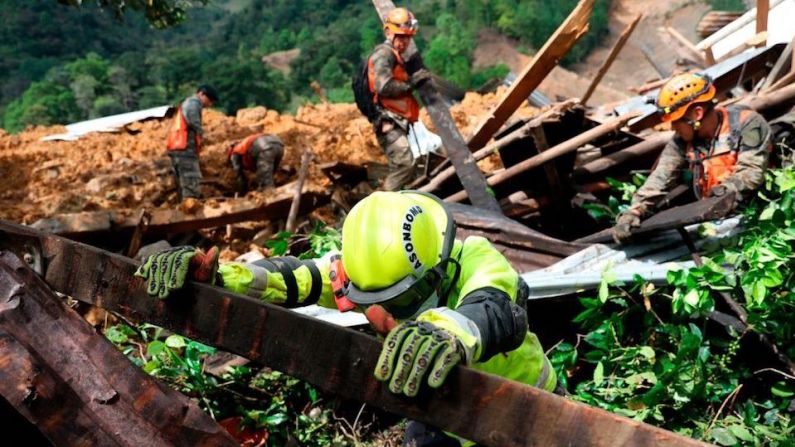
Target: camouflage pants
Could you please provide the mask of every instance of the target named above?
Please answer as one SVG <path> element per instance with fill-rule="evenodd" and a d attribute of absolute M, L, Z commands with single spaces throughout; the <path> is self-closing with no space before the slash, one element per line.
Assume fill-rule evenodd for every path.
<path fill-rule="evenodd" d="M 256 161 L 256 176 L 259 189 L 275 186 L 273 176 L 275 171 L 282 159 L 284 152 L 283 142 L 277 137 L 269 135 L 255 141 L 250 150 L 251 157 Z"/>
<path fill-rule="evenodd" d="M 190 198 L 201 198 L 201 181 L 202 177 L 198 157 L 193 149 L 187 149 L 184 151 L 173 151 L 167 152 L 172 162 L 172 167 L 175 177 L 179 194 L 181 199 Z"/>
<path fill-rule="evenodd" d="M 383 120 L 375 126 L 376 134 L 377 139 L 388 160 L 388 164 L 389 172 L 384 182 L 383 188 L 388 191 L 396 191 L 402 189 L 412 180 L 414 172 L 414 162 L 407 136 L 407 132 L 399 126 L 388 120 Z"/>

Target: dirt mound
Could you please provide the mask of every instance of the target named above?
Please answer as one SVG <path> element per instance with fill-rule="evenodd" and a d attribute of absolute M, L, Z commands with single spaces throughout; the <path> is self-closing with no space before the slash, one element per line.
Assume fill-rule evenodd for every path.
<path fill-rule="evenodd" d="M 62 126 L 46 127 L 31 127 L 16 136 L 0 131 L 0 218 L 29 223 L 41 218 L 61 213 L 144 207 L 153 208 L 176 207 L 177 195 L 164 145 L 165 137 L 170 121 L 166 119 L 142 122 L 134 124 L 135 133 L 96 133 L 87 135 L 75 141 L 39 141 L 42 137 L 66 131 Z M 321 104 L 304 106 L 293 116 L 259 107 L 239 111 L 235 118 L 213 110 L 204 111 L 205 145 L 200 157 L 204 179 L 203 190 L 206 197 L 232 195 L 234 175 L 227 163 L 226 150 L 232 143 L 260 130 L 277 135 L 283 139 L 286 149 L 284 158 L 276 174 L 276 184 L 284 184 L 295 179 L 299 167 L 301 152 L 306 148 L 315 152 L 315 158 L 308 181 L 312 186 L 328 187 L 329 181 L 316 166 L 321 163 L 339 161 L 356 164 L 371 162 L 386 163 L 371 126 L 353 104 Z M 461 104 L 454 106 L 451 112 L 463 134 L 467 136 L 500 98 L 501 92 L 481 96 L 470 92 Z M 524 106 L 516 116 L 532 116 L 536 110 Z M 422 119 L 430 127 L 430 120 L 423 111 Z"/>

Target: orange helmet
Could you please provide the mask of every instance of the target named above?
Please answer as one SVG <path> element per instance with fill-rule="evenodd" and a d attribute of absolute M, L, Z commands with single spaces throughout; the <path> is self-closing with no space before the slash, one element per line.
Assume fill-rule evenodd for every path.
<path fill-rule="evenodd" d="M 702 103 L 712 100 L 715 96 L 716 90 L 711 80 L 708 76 L 696 73 L 686 73 L 675 76 L 663 85 L 659 93 L 657 101 L 657 106 L 663 122 L 669 122 L 678 120 L 683 116 L 691 104 Z"/>
<path fill-rule="evenodd" d="M 383 27 L 385 31 L 391 31 L 397 35 L 404 35 L 413 36 L 417 33 L 418 27 L 418 22 L 412 13 L 406 8 L 399 7 L 391 10 L 385 18 Z"/>

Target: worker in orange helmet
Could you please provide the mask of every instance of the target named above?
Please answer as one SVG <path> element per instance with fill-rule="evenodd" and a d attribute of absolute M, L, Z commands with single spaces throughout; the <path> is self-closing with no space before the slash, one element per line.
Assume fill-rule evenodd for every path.
<path fill-rule="evenodd" d="M 411 151 L 408 138 L 409 127 L 419 119 L 419 104 L 413 95 L 415 89 L 431 78 L 431 73 L 424 68 L 420 68 L 409 74 L 404 56 L 418 30 L 418 22 L 412 13 L 406 8 L 395 8 L 389 12 L 384 20 L 383 29 L 386 39 L 373 50 L 367 61 L 367 81 L 372 101 L 376 105 L 375 116 L 367 116 L 373 124 L 377 139 L 388 160 L 389 172 L 384 182 L 383 188 L 390 191 L 399 190 L 405 186 L 412 180 L 414 173 L 414 161 Z"/>
<path fill-rule="evenodd" d="M 618 216 L 612 235 L 618 244 L 629 240 L 633 229 L 638 227 L 642 219 L 656 208 L 674 186 L 684 182 L 692 183 L 694 193 L 697 198 L 731 195 L 735 205 L 748 198 L 763 182 L 771 148 L 771 131 L 769 125 L 761 115 L 746 107 L 735 105 L 724 107 L 715 104 L 716 89 L 708 76 L 695 73 L 686 73 L 675 76 L 663 85 L 658 95 L 657 106 L 663 122 L 670 123 L 675 135 L 662 152 L 656 166 L 645 183 L 633 196 L 630 207 Z"/>

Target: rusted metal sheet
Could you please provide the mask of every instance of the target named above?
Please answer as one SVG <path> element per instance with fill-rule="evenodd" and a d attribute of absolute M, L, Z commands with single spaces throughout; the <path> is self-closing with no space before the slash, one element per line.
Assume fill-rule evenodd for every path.
<path fill-rule="evenodd" d="M 0 251 L 0 386 L 0 394 L 24 416 L 33 423 L 56 445 L 117 446 L 169 446 L 173 445 L 232 446 L 237 444 L 223 429 L 186 397 L 160 384 L 135 366 L 105 338 L 95 332 L 86 321 L 66 306 L 32 270 L 10 251 Z"/>
<path fill-rule="evenodd" d="M 443 97 L 436 90 L 432 82 L 426 82 L 418 87 L 418 92 L 430 116 L 437 134 L 441 137 L 448 155 L 465 190 L 469 195 L 471 203 L 478 207 L 496 212 L 501 212 L 499 204 L 494 196 L 489 193 L 485 178 L 473 158 L 450 113 Z M 413 73 L 412 69 L 422 67 L 421 57 L 412 41 L 406 53 L 409 71 Z M 379 18 L 383 21 L 389 11 L 396 7 L 391 0 L 373 0 L 373 4 L 378 12 Z M 594 0 L 583 0 L 592 2 Z"/>
<path fill-rule="evenodd" d="M 129 259 L 55 236 L 46 235 L 18 225 L 0 223 L 0 230 L 12 234 L 15 241 L 21 241 L 26 233 L 40 242 L 42 253 L 47 262 L 45 279 L 53 288 L 72 297 L 122 314 L 135 321 L 146 321 L 242 356 L 312 383 L 325 390 L 439 427 L 488 446 L 502 447 L 575 445 L 580 446 L 701 446 L 705 444 L 652 426 L 634 421 L 530 387 L 464 367 L 458 367 L 439 390 L 427 390 L 417 398 L 410 399 L 391 394 L 385 385 L 375 380 L 372 371 L 381 346 L 375 338 L 359 332 L 339 328 L 287 310 L 207 285 L 193 283 L 168 301 L 153 300 L 146 295 L 143 282 L 131 275 L 137 266 Z"/>
<path fill-rule="evenodd" d="M 254 220 L 269 220 L 287 218 L 293 198 L 295 183 L 291 183 L 280 188 L 279 192 L 268 198 L 265 204 L 246 199 L 232 199 L 206 203 L 194 212 L 188 212 L 178 209 L 159 209 L 150 211 L 146 231 L 148 235 L 185 232 Z M 70 237 L 109 232 L 120 232 L 133 231 L 138 225 L 140 212 L 136 213 L 129 210 L 121 211 L 101 211 L 59 215 L 51 218 L 41 219 L 33 224 L 34 228 Z M 324 191 L 304 191 L 301 201 L 300 213 L 306 213 L 328 202 L 329 197 Z"/>
<path fill-rule="evenodd" d="M 483 147 L 550 72 L 572 47 L 588 30 L 588 24 L 594 5 L 594 0 L 581 0 L 566 19 L 538 52 L 506 93 L 499 103 L 479 126 L 469 141 L 469 148 L 474 151 Z"/>
<path fill-rule="evenodd" d="M 708 198 L 662 211 L 650 217 L 642 222 L 639 228 L 633 231 L 632 235 L 640 235 L 651 232 L 681 228 L 687 225 L 718 219 L 727 216 L 732 210 L 732 197 L 728 195 L 721 197 Z M 577 243 L 599 243 L 612 241 L 612 227 L 589 236 L 576 240 Z"/>

